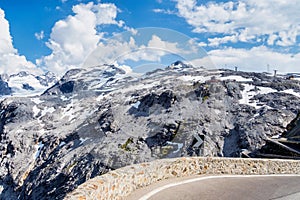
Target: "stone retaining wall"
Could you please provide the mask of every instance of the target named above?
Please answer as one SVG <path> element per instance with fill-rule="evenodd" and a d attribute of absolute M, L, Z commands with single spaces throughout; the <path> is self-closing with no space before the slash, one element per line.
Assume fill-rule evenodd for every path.
<path fill-rule="evenodd" d="M 105 200 L 112 199 L 123 199 L 123 197 L 127 196 L 135 190 L 152 184 L 161 180 L 178 177 L 182 177 L 207 174 L 212 175 L 226 174 L 237 175 L 251 175 L 280 174 L 300 174 L 300 161 L 290 160 L 278 160 L 256 159 L 226 158 L 209 158 L 195 157 L 193 158 L 181 158 L 157 160 L 149 163 L 145 163 L 124 167 L 92 179 L 81 185 L 74 191 L 67 195 L 65 199 L 69 200 L 78 199 L 82 200 L 95 199 L 101 199 Z"/>

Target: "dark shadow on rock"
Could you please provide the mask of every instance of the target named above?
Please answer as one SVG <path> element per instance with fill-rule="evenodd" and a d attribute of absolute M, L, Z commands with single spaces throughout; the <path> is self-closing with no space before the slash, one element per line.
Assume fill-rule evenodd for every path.
<path fill-rule="evenodd" d="M 8 95 L 12 94 L 12 89 L 7 85 L 9 84 L 5 82 L 5 80 L 4 82 L 0 76 L 0 96 L 3 95 Z"/>
<path fill-rule="evenodd" d="M 67 81 L 69 82 L 63 83 L 63 84 L 59 86 L 60 91 L 63 93 L 72 93 L 74 89 L 74 86 L 75 82 L 73 81 Z"/>
<path fill-rule="evenodd" d="M 145 141 L 147 145 L 150 149 L 154 147 L 160 146 L 164 146 L 166 145 L 168 141 L 172 141 L 176 135 L 180 127 L 181 122 L 175 122 L 177 123 L 173 124 L 164 125 L 163 129 L 159 132 L 152 136 L 146 138 Z"/>
<path fill-rule="evenodd" d="M 238 145 L 240 139 L 240 135 L 239 130 L 235 128 L 236 129 L 232 129 L 228 132 L 230 133 L 224 137 L 224 141 L 223 152 L 222 152 L 224 157 L 238 157 L 240 152 L 240 147 Z"/>
<path fill-rule="evenodd" d="M 160 111 L 159 107 L 164 109 L 168 109 L 177 101 L 177 97 L 176 96 L 172 91 L 168 90 L 169 91 L 165 91 L 159 95 L 154 93 L 149 94 L 141 98 L 140 103 L 137 108 L 135 107 L 131 107 L 128 112 L 129 112 L 130 115 L 133 115 L 137 117 L 146 116 L 148 116 L 154 112 L 160 112 Z"/>

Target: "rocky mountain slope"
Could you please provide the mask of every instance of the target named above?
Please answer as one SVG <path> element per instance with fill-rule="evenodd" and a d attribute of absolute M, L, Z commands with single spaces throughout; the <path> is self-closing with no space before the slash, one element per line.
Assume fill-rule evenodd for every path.
<path fill-rule="evenodd" d="M 86 69 L 78 69 L 67 72 L 62 79 L 39 96 L 24 98 L 13 97 L 4 99 L 0 105 L 0 149 L 1 153 L 0 172 L 0 185 L 1 199 L 60 199 L 79 185 L 89 179 L 113 169 L 132 164 L 162 158 L 168 158 L 184 156 L 218 156 L 239 157 L 243 155 L 256 156 L 270 138 L 280 138 L 287 135 L 287 126 L 297 115 L 300 105 L 300 82 L 258 73 L 237 72 L 226 70 L 206 70 L 178 63 L 162 70 L 158 70 L 142 75 L 132 73 L 126 68 L 107 65 Z M 197 145 L 196 134 L 204 140 L 203 144 Z"/>

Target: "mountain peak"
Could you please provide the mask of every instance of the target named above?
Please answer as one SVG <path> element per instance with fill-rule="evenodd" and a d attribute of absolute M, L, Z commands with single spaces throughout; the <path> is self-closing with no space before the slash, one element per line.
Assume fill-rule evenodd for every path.
<path fill-rule="evenodd" d="M 182 61 L 177 61 L 171 64 L 171 65 L 166 68 L 169 69 L 181 69 L 191 68 L 195 67 L 190 64 L 186 63 Z"/>

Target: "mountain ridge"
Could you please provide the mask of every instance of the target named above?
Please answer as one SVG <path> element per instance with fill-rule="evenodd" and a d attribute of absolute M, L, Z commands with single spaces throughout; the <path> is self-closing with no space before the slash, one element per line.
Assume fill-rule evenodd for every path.
<path fill-rule="evenodd" d="M 41 94 L 45 90 L 57 82 L 57 78 L 54 73 L 50 72 L 47 72 L 42 75 L 35 75 L 25 71 L 20 72 L 16 74 L 6 75 L 5 74 L 1 75 L 0 84 L 0 97 L 4 98 L 8 96 L 17 96 L 15 97 L 21 96 L 25 97 L 28 96 L 32 96 Z"/>

